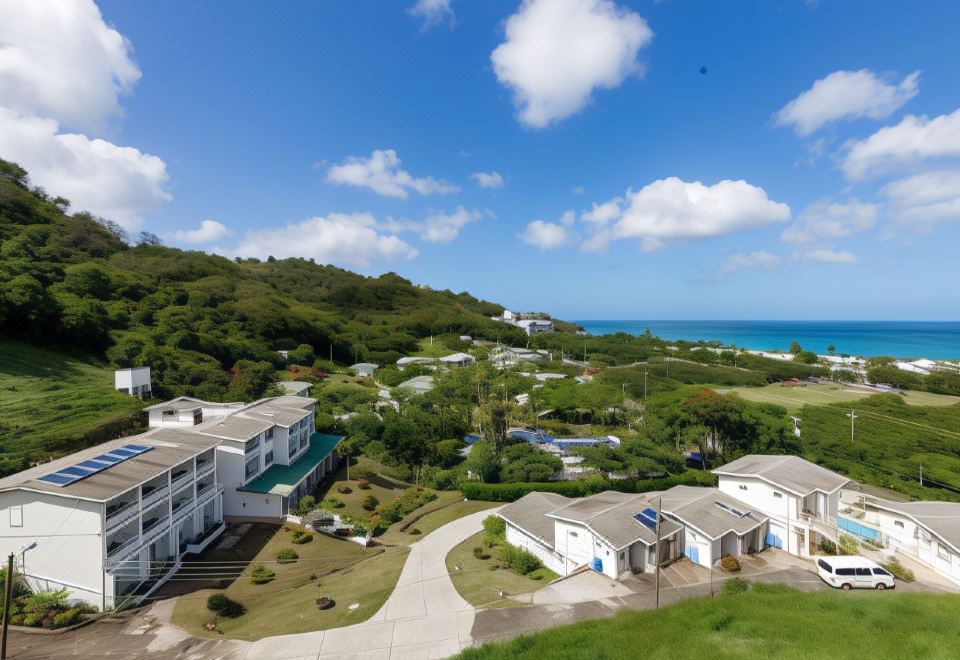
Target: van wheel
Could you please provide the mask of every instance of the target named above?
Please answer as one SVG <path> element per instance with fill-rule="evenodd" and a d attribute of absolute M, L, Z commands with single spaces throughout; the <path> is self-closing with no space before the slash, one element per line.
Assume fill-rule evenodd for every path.
<path fill-rule="evenodd" d="M 841 589 L 845 591 L 847 591 L 851 590 L 852 586 L 852 585 L 848 583 L 845 583 L 841 585 Z"/>
<path fill-rule="evenodd" d="M 886 585 L 883 583 L 879 583 L 876 585 L 876 589 L 879 590 L 884 590 L 886 589 Z"/>

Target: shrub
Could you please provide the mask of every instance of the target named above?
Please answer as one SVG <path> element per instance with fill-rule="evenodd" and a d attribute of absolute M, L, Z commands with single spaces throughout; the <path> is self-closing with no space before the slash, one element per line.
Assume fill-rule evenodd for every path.
<path fill-rule="evenodd" d="M 321 505 L 326 508 L 333 509 L 337 509 L 344 508 L 345 505 L 343 501 L 338 498 L 333 497 L 329 497 L 324 500 Z"/>
<path fill-rule="evenodd" d="M 278 552 L 277 557 L 277 561 L 282 564 L 292 563 L 296 562 L 299 557 L 298 553 L 294 550 L 289 548 L 283 548 Z"/>
<path fill-rule="evenodd" d="M 316 501 L 315 497 L 311 495 L 307 495 L 300 500 L 295 510 L 296 514 L 302 515 L 308 513 L 316 507 Z"/>
<path fill-rule="evenodd" d="M 55 629 L 67 627 L 80 622 L 82 612 L 82 608 L 76 607 L 67 610 L 54 616 L 50 627 Z"/>
<path fill-rule="evenodd" d="M 422 531 L 417 528 L 414 528 L 409 531 L 410 536 L 411 535 L 420 535 Z"/>
<path fill-rule="evenodd" d="M 494 515 L 490 515 L 485 518 L 483 522 L 484 531 L 487 538 L 505 538 L 506 524 L 504 520 L 498 516 Z"/>
<path fill-rule="evenodd" d="M 898 579 L 907 582 L 911 582 L 915 581 L 915 575 L 913 571 L 902 564 L 897 557 L 893 556 L 887 561 L 879 564 Z"/>
<path fill-rule="evenodd" d="M 542 567 L 542 562 L 534 555 L 526 550 L 509 545 L 504 545 L 502 552 L 502 559 L 514 570 L 521 575 L 525 575 Z"/>
<path fill-rule="evenodd" d="M 483 547 L 473 547 L 473 556 L 478 559 L 483 560 L 489 559 L 490 555 L 484 552 Z"/>
<path fill-rule="evenodd" d="M 853 555 L 858 554 L 859 548 L 859 541 L 853 536 L 844 534 L 840 536 L 839 543 L 839 550 L 841 555 Z"/>
<path fill-rule="evenodd" d="M 231 599 L 224 592 L 218 592 L 207 598 L 207 609 L 227 618 L 235 618 L 243 615 L 246 611 L 244 606 L 240 603 Z"/>
<path fill-rule="evenodd" d="M 374 495 L 368 495 L 363 498 L 361 506 L 364 509 L 368 511 L 372 511 L 376 508 L 379 503 L 379 501 Z"/>
<path fill-rule="evenodd" d="M 358 481 L 364 481 L 368 482 L 369 478 L 373 476 L 373 472 L 367 469 L 358 467 L 353 470 L 353 474 L 354 478 Z"/>
<path fill-rule="evenodd" d="M 251 572 L 251 583 L 256 585 L 270 583 L 275 577 L 275 572 L 262 565 L 256 565 Z"/>
<path fill-rule="evenodd" d="M 337 488 L 337 492 L 341 494 L 349 494 L 353 492 L 351 487 L 344 485 Z"/>
<path fill-rule="evenodd" d="M 725 581 L 722 588 L 722 593 L 725 595 L 734 595 L 744 593 L 750 590 L 752 584 L 747 580 L 742 578 L 736 577 Z"/>
<path fill-rule="evenodd" d="M 313 540 L 313 535 L 306 531 L 301 529 L 297 529 L 292 532 L 291 538 L 292 542 L 296 544 L 304 544 L 309 542 Z"/>
<path fill-rule="evenodd" d="M 371 488 L 370 483 L 368 479 L 358 479 L 357 484 L 358 488 L 362 490 L 367 490 Z"/>
<path fill-rule="evenodd" d="M 436 494 L 428 491 L 419 490 L 415 488 L 409 488 L 398 498 L 389 504 L 381 507 L 379 511 L 380 518 L 383 523 L 388 526 L 401 520 L 407 515 L 415 510 L 436 499 Z"/>
<path fill-rule="evenodd" d="M 740 572 L 741 566 L 737 558 L 731 555 L 726 555 L 721 558 L 720 563 L 722 570 L 733 573 Z"/>
<path fill-rule="evenodd" d="M 836 544 L 828 539 L 823 538 L 818 545 L 818 548 L 822 554 L 831 555 L 836 555 L 838 550 Z"/>
<path fill-rule="evenodd" d="M 569 497 L 582 497 L 608 490 L 623 492 L 641 492 L 666 490 L 676 485 L 715 486 L 715 477 L 710 473 L 697 470 L 689 470 L 680 474 L 654 479 L 634 479 L 610 480 L 601 478 L 554 482 L 503 483 L 488 483 L 473 481 L 463 481 L 459 487 L 466 499 L 502 502 L 512 502 L 533 491 L 557 493 Z"/>

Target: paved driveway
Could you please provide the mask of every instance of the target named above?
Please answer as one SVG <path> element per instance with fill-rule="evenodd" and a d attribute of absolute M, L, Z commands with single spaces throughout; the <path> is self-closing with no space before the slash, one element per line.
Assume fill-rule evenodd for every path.
<path fill-rule="evenodd" d="M 496 510 L 487 510 L 472 514 L 443 526 L 412 546 L 396 588 L 381 609 L 366 622 L 346 627 L 295 635 L 264 638 L 250 645 L 243 657 L 251 660 L 316 658 L 381 658 L 400 659 L 438 658 L 452 655 L 472 643 L 471 631 L 474 625 L 475 609 L 457 593 L 449 577 L 445 562 L 446 555 L 456 545 L 482 530 L 482 520 Z"/>

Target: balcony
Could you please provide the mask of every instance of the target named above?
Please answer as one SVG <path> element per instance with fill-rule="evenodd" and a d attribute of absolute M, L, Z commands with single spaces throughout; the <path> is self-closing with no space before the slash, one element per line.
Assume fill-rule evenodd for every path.
<path fill-rule="evenodd" d="M 190 470 L 178 470 L 172 474 L 171 490 L 175 492 L 187 484 L 191 484 L 194 479 L 194 474 L 191 468 Z"/>
<path fill-rule="evenodd" d="M 173 504 L 172 513 L 175 520 L 178 520 L 183 517 L 193 509 L 194 501 L 193 497 L 191 497 L 182 499 Z"/>
<path fill-rule="evenodd" d="M 143 492 L 142 499 L 141 508 L 146 509 L 164 500 L 169 495 L 170 491 L 169 487 L 165 485 L 144 485 L 142 491 Z"/>
<path fill-rule="evenodd" d="M 107 551 L 108 558 L 113 559 L 121 555 L 126 551 L 138 545 L 139 536 L 134 536 L 117 539 L 108 542 Z"/>
<path fill-rule="evenodd" d="M 210 483 L 198 485 L 197 496 L 197 501 L 198 503 L 205 500 L 215 493 L 223 492 L 224 488 L 223 483 L 209 482 Z"/>
<path fill-rule="evenodd" d="M 108 532 L 113 530 L 136 517 L 140 510 L 135 500 L 127 502 L 123 502 L 113 505 L 106 506 L 106 518 L 105 527 Z"/>
<path fill-rule="evenodd" d="M 170 518 L 167 514 L 162 516 L 143 520 L 142 527 L 142 535 L 143 543 L 145 544 L 157 537 L 163 531 L 169 527 Z"/>
<path fill-rule="evenodd" d="M 212 473 L 215 466 L 213 460 L 204 460 L 198 459 L 196 469 L 196 478 L 199 479 Z"/>

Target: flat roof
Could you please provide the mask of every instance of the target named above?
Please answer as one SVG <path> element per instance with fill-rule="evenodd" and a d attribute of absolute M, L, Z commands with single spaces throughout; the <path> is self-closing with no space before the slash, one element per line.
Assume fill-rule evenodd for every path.
<path fill-rule="evenodd" d="M 291 465 L 281 465 L 275 464 L 253 480 L 237 490 L 248 492 L 286 496 L 290 494 L 296 487 L 337 445 L 346 436 L 340 436 L 318 433 L 311 434 L 309 449 Z"/>
<path fill-rule="evenodd" d="M 274 421 L 267 421 L 267 418 L 260 419 L 244 417 L 236 413 L 228 416 L 216 418 L 208 422 L 192 427 L 193 432 L 231 440 L 247 441 L 278 423 Z"/>
<path fill-rule="evenodd" d="M 161 474 L 198 454 L 215 447 L 220 443 L 217 439 L 195 434 L 186 429 L 170 428 L 157 428 L 140 435 L 112 440 L 25 470 L 0 480 L 0 490 L 25 489 L 47 492 L 54 495 L 98 501 L 106 501 L 132 488 Z M 151 451 L 135 456 L 92 475 L 62 487 L 38 481 L 39 477 L 53 473 L 131 443 L 153 447 Z"/>

